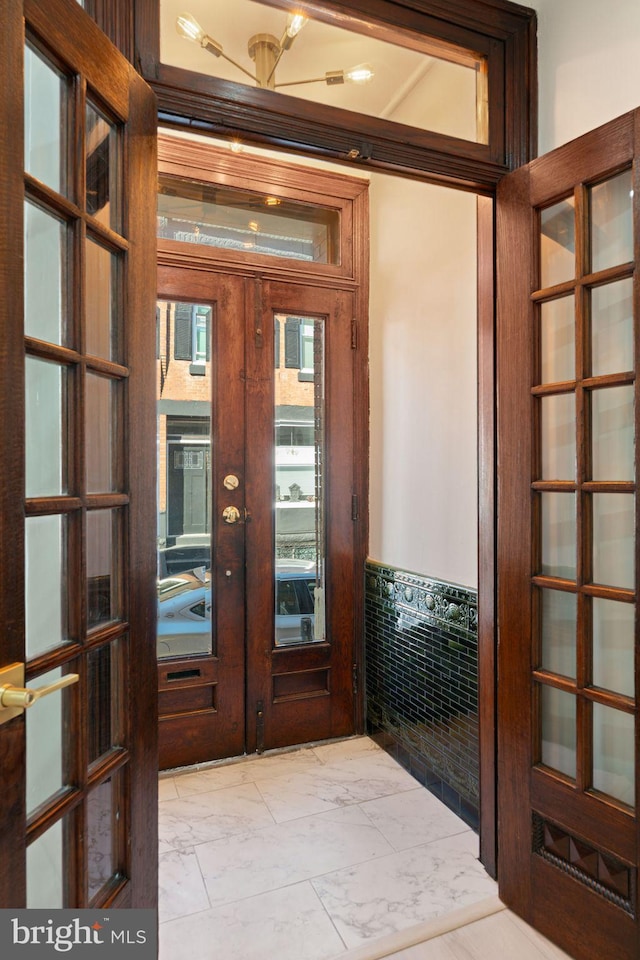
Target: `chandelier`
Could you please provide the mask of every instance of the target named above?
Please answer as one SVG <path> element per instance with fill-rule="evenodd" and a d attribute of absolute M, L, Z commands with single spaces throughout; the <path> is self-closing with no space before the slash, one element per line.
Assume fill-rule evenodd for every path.
<path fill-rule="evenodd" d="M 176 19 L 176 30 L 184 38 L 198 44 L 216 57 L 222 57 L 247 76 L 259 87 L 272 90 L 302 84 L 323 82 L 330 86 L 347 83 L 363 84 L 368 82 L 375 76 L 370 64 L 360 64 L 349 69 L 327 71 L 323 76 L 280 83 L 276 83 L 276 69 L 284 53 L 289 50 L 308 19 L 304 14 L 292 12 L 289 16 L 281 38 L 265 33 L 254 34 L 248 41 L 248 54 L 255 64 L 255 73 L 252 73 L 225 53 L 222 45 L 207 34 L 191 14 L 183 13 Z"/>

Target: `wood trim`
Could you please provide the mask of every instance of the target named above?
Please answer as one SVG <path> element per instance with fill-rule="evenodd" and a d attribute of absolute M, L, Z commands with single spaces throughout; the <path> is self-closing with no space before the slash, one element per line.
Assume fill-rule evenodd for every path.
<path fill-rule="evenodd" d="M 497 434 L 498 456 L 497 571 L 497 612 L 500 636 L 507 630 L 512 610 L 529 609 L 529 579 L 522 575 L 522 563 L 528 564 L 531 553 L 531 527 L 529 511 L 522 509 L 522 488 L 527 489 L 532 477 L 532 442 L 528 431 L 530 394 L 522 385 L 511 357 L 523 358 L 518 369 L 532 369 L 531 320 L 532 308 L 529 293 L 532 288 L 533 236 L 530 229 L 529 168 L 523 168 L 504 180 L 498 189 L 496 229 L 497 257 Z M 517 652 L 501 649 L 498 667 L 498 748 L 497 771 L 500 788 L 498 799 L 498 828 L 499 832 L 498 869 L 502 896 L 509 907 L 526 919 L 531 911 L 531 876 L 524 866 L 530 859 L 530 834 L 520 830 L 520 810 L 529 790 L 519 771 L 528 770 L 532 689 L 528 658 L 517 657 Z M 525 272 L 513 270 L 513 263 L 521 264 Z M 522 645 L 527 648 L 529 635 L 521 637 Z"/>
<path fill-rule="evenodd" d="M 213 78 L 160 63 L 158 0 L 138 0 L 135 6 L 136 61 L 158 96 L 161 122 L 224 136 L 239 132 L 250 140 L 344 160 L 352 149 L 359 150 L 358 165 L 410 173 L 424 179 L 491 194 L 502 174 L 535 156 L 537 105 L 536 66 L 536 13 L 513 4 L 467 0 L 445 5 L 441 0 L 358 0 L 349 4 L 336 0 L 323 0 L 324 19 L 348 21 L 358 17 L 400 35 L 407 32 L 484 53 L 489 59 L 490 145 L 473 143 L 362 115 L 289 97 Z M 280 0 L 268 0 L 277 6 L 285 6 Z"/>
<path fill-rule="evenodd" d="M 495 877 L 497 872 L 496 790 L 496 654 L 497 633 L 496 618 L 496 523 L 495 376 L 495 278 L 494 255 L 495 240 L 494 201 L 479 196 L 478 201 L 478 512 L 479 519 L 478 562 L 478 685 L 483 694 L 479 698 L 480 824 L 480 859 L 491 876 Z"/>
<path fill-rule="evenodd" d="M 21 325 L 14 320 L 23 314 L 23 285 L 15 280 L 23 275 L 22 244 L 14 241 L 23 234 L 23 148 L 22 144 L 23 110 L 22 74 L 23 48 L 22 0 L 7 0 L 3 13 L 3 28 L 0 32 L 0 85 L 7 94 L 0 98 L 0 126 L 3 131 L 11 131 L 11 136 L 0 136 L 0 221 L 3 225 L 0 235 L 0 365 L 2 372 L 2 416 L 0 420 L 0 436 L 3 452 L 3 481 L 0 485 L 0 542 L 3 546 L 2 570 L 15 569 L 17 576 L 3 578 L 0 587 L 0 621 L 3 626 L 1 666 L 24 660 L 24 582 L 21 573 L 24 567 L 24 519 L 21 508 L 24 491 L 24 439 L 15 426 L 24 421 L 24 352 Z M 4 818 L 0 830 L 0 842 L 3 855 L 3 868 L 0 872 L 0 904 L 4 907 L 20 907 L 25 901 L 26 889 L 23 838 L 16 835 L 15 824 L 24 822 L 26 816 L 24 754 L 25 722 L 23 715 L 0 727 L 0 764 L 5 780 L 3 788 L 3 809 L 12 810 L 12 816 Z"/>
<path fill-rule="evenodd" d="M 133 4 L 128 0 L 85 0 L 85 10 L 111 41 L 129 61 L 133 63 L 133 56 L 135 47 L 134 36 L 134 21 Z"/>
<path fill-rule="evenodd" d="M 133 69 L 129 67 L 131 114 L 125 153 L 130 204 L 125 212 L 128 239 L 135 254 L 128 261 L 126 316 L 128 333 L 127 354 L 130 359 L 126 419 L 128 448 L 131 452 L 127 470 L 129 481 L 129 535 L 128 606 L 131 635 L 130 643 L 135 643 L 135 655 L 129 650 L 128 705 L 131 762 L 128 767 L 131 814 L 130 832 L 135 847 L 127 853 L 132 866 L 130 907 L 157 907 L 157 804 L 154 798 L 158 767 L 157 743 L 156 582 L 155 528 L 156 524 L 155 493 L 156 485 L 155 324 L 150 319 L 155 316 L 156 288 L 155 261 L 155 205 L 147 202 L 156 192 L 155 101 L 146 85 Z"/>

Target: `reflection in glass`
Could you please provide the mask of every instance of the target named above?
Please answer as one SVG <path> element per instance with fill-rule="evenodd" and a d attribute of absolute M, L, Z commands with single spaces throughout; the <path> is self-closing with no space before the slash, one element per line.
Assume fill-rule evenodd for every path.
<path fill-rule="evenodd" d="M 87 555 L 88 627 L 90 629 L 111 620 L 120 619 L 122 615 L 122 591 L 121 587 L 122 565 L 122 546 L 119 534 L 119 510 L 96 510 L 87 512 L 86 551 Z"/>
<path fill-rule="evenodd" d="M 117 641 L 90 651 L 87 662 L 88 706 L 88 739 L 89 763 L 92 763 L 122 741 L 121 717 L 119 711 L 119 693 L 122 681 L 120 670 L 121 665 L 119 643 Z"/>
<path fill-rule="evenodd" d="M 91 791 L 86 802 L 87 832 L 88 894 L 90 901 L 114 875 L 116 866 L 114 852 L 118 819 L 116 807 L 118 800 L 115 788 L 117 781 L 109 779 Z"/>
<path fill-rule="evenodd" d="M 211 410 L 212 380 L 211 367 L 212 309 L 209 305 L 160 301 L 157 306 L 158 464 L 158 604 L 157 649 L 159 658 L 212 653 L 211 541 Z M 181 405 L 189 414 L 176 415 L 164 411 L 172 405 Z"/>
<path fill-rule="evenodd" d="M 486 60 L 476 53 L 403 30 L 394 30 L 356 18 L 355 12 L 349 12 L 348 27 L 332 25 L 329 17 L 307 19 L 303 30 L 287 38 L 287 45 L 274 70 L 260 70 L 270 53 L 249 45 L 265 35 L 275 58 L 287 21 L 284 11 L 250 0 L 216 0 L 215 13 L 198 13 L 198 22 L 180 36 L 176 29 L 176 9 L 169 3 L 161 3 L 161 62 L 241 84 L 272 89 L 296 97 L 472 141 L 486 143 L 488 131 Z M 250 75 L 219 56 L 214 56 L 199 42 L 187 42 L 185 35 L 197 40 L 204 32 Z M 356 80 L 366 78 L 365 70 L 352 72 L 352 68 L 370 66 L 373 77 L 364 85 Z"/>
<path fill-rule="evenodd" d="M 591 332 L 592 354 L 592 375 L 597 376 L 634 370 L 633 315 L 633 280 L 629 278 L 604 286 L 594 288 L 591 292 Z"/>
<path fill-rule="evenodd" d="M 553 480 L 574 480 L 576 472 L 576 418 L 575 395 L 571 393 L 541 398 L 541 443 L 542 479 Z"/>
<path fill-rule="evenodd" d="M 66 458 L 66 439 L 65 432 L 67 417 L 66 369 L 54 363 L 27 357 L 25 363 L 26 403 L 26 474 L 25 489 L 27 498 L 59 495 L 67 492 Z"/>
<path fill-rule="evenodd" d="M 633 190 L 632 171 L 628 170 L 590 189 L 591 208 L 591 240 L 592 272 L 603 270 L 609 267 L 633 261 Z"/>
<path fill-rule="evenodd" d="M 635 467 L 634 387 L 630 385 L 591 391 L 592 442 L 592 480 L 605 480 L 634 481 Z"/>
<path fill-rule="evenodd" d="M 115 491 L 118 487 L 117 478 L 114 474 L 114 451 L 117 447 L 114 436 L 117 417 L 116 401 L 118 385 L 112 381 L 96 375 L 86 374 L 86 472 L 87 492 L 92 493 L 103 493 Z"/>
<path fill-rule="evenodd" d="M 593 494 L 593 582 L 621 588 L 634 589 L 635 568 L 634 557 L 635 498 L 631 495 L 621 494 Z"/>
<path fill-rule="evenodd" d="M 158 236 L 162 238 L 255 254 L 267 255 L 311 262 L 340 264 L 340 211 L 301 203 L 270 195 L 260 194 L 219 185 L 160 176 L 158 202 Z"/>
<path fill-rule="evenodd" d="M 628 604 L 597 598 L 592 599 L 593 660 L 593 682 L 595 686 L 633 697 L 635 685 L 634 680 L 634 627 L 635 609 L 633 604 Z"/>
<path fill-rule="evenodd" d="M 541 383 L 546 384 L 575 379 L 575 297 L 570 296 L 544 303 L 540 306 L 541 340 Z"/>
<path fill-rule="evenodd" d="M 546 589 L 541 591 L 541 667 L 545 670 L 572 678 L 576 677 L 576 641 L 577 619 L 577 598 L 575 594 Z"/>
<path fill-rule="evenodd" d="M 64 572 L 66 568 L 66 518 L 59 516 L 28 517 L 25 522 L 25 612 L 26 652 L 28 660 L 62 643 L 67 639 L 66 596 Z"/>
<path fill-rule="evenodd" d="M 67 783 L 67 774 L 64 768 L 64 748 L 66 744 L 71 715 L 68 697 L 73 695 L 74 685 L 54 692 L 39 700 L 36 709 L 26 711 L 26 766 L 27 814 L 30 815 L 41 804 L 50 798 Z M 55 682 L 70 670 L 58 668 L 35 678 L 28 685 L 35 689 Z"/>
<path fill-rule="evenodd" d="M 114 194 L 115 174 L 117 166 L 115 154 L 116 142 L 116 130 L 95 108 L 87 103 L 85 120 L 86 182 L 86 211 L 95 217 L 103 225 L 117 230 L 116 206 Z"/>
<path fill-rule="evenodd" d="M 547 575 L 571 579 L 576 579 L 576 506 L 574 494 L 545 492 L 539 495 L 541 503 L 541 572 Z"/>
<path fill-rule="evenodd" d="M 630 806 L 635 806 L 635 727 L 633 715 L 621 712 L 600 704 L 593 703 L 593 777 L 592 784 L 595 789 L 615 798 Z"/>
<path fill-rule="evenodd" d="M 117 360 L 116 327 L 116 299 L 114 295 L 116 284 L 117 258 L 103 247 L 88 238 L 85 245 L 86 327 L 86 353 L 106 359 Z"/>
<path fill-rule="evenodd" d="M 572 196 L 557 204 L 541 211 L 540 257 L 541 271 L 541 289 L 575 278 L 575 202 Z"/>
<path fill-rule="evenodd" d="M 541 760 L 543 764 L 572 778 L 576 776 L 576 698 L 570 693 L 544 685 L 541 688 Z"/>
<path fill-rule="evenodd" d="M 33 204 L 26 202 L 24 207 L 25 213 L 24 255 L 25 259 L 24 280 L 25 335 L 56 344 L 66 343 L 66 330 L 64 318 L 65 274 L 66 252 L 65 248 L 66 226 Z"/>
<path fill-rule="evenodd" d="M 26 906 L 30 909 L 59 909 L 65 907 L 64 897 L 67 869 L 64 856 L 64 835 L 67 829 L 64 818 L 51 825 L 48 830 L 29 845 L 26 854 L 27 896 Z"/>
<path fill-rule="evenodd" d="M 274 485 L 275 493 L 275 644 L 279 646 L 325 640 L 325 470 L 324 321 L 303 317 L 276 317 L 276 360 L 280 365 L 280 372 L 276 379 L 274 422 L 275 455 Z"/>
<path fill-rule="evenodd" d="M 25 49 L 24 70 L 25 91 L 24 156 L 25 171 L 59 193 L 66 193 L 64 181 L 65 176 L 66 130 L 64 102 L 65 94 L 65 81 L 44 59 L 41 54 L 27 45 Z"/>

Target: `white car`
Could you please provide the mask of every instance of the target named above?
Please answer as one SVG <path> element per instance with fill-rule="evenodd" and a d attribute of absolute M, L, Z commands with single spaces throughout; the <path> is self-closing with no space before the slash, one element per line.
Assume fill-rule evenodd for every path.
<path fill-rule="evenodd" d="M 159 658 L 192 656 L 211 653 L 211 594 L 210 571 L 201 567 L 158 580 L 157 654 Z M 275 615 L 275 644 L 280 646 L 314 642 L 314 591 L 316 584 L 315 565 L 310 561 L 278 560 L 276 570 Z"/>

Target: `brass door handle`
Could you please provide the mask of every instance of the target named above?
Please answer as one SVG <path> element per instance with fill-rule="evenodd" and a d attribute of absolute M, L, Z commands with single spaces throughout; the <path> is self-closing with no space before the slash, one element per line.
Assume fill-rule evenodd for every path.
<path fill-rule="evenodd" d="M 20 714 L 24 710 L 34 705 L 39 699 L 78 682 L 80 676 L 75 673 L 70 673 L 51 683 L 37 688 L 28 688 L 21 686 L 24 682 L 24 664 L 17 663 L 0 671 L 0 724 L 5 722 Z"/>
<path fill-rule="evenodd" d="M 233 524 L 237 523 L 240 519 L 241 514 L 238 508 L 234 506 L 228 506 L 222 511 L 222 516 L 225 522 L 229 524 Z"/>

